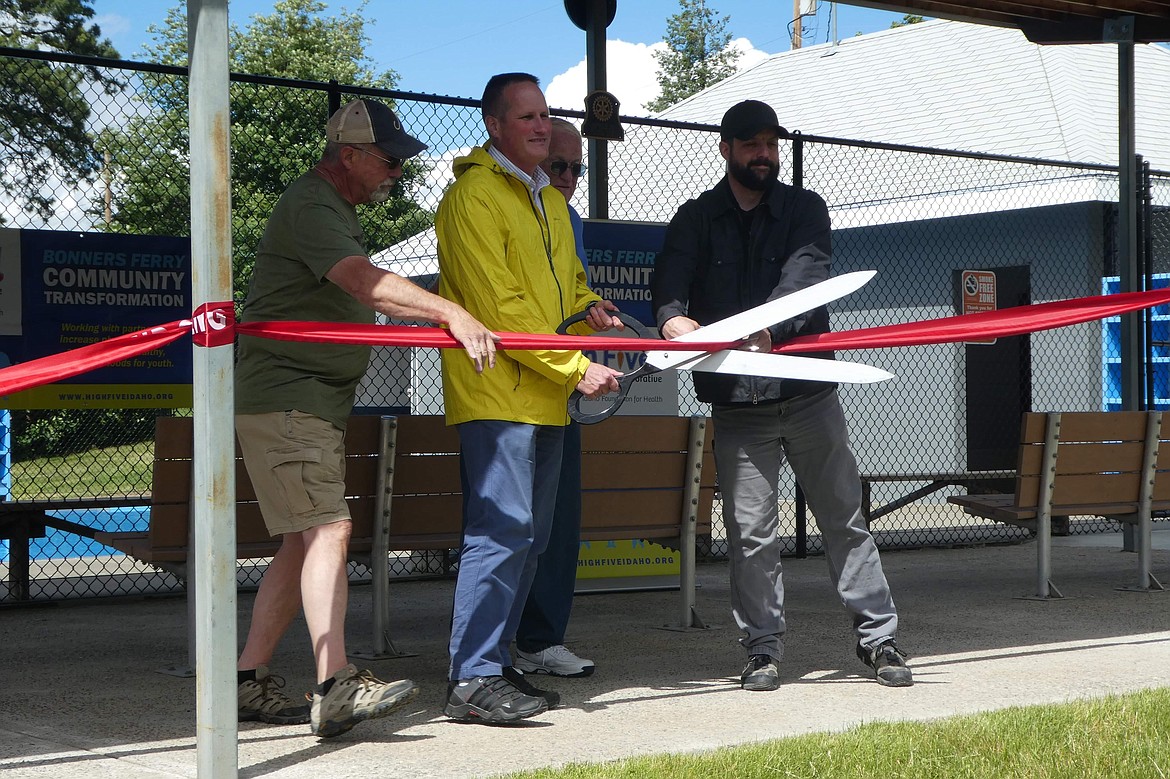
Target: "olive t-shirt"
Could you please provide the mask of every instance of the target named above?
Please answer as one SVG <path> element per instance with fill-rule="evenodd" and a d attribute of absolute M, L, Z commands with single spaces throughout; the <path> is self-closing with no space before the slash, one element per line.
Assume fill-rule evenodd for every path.
<path fill-rule="evenodd" d="M 277 202 L 257 248 L 253 275 L 240 321 L 314 321 L 352 323 L 373 323 L 375 313 L 325 277 L 338 261 L 348 256 L 365 256 L 364 237 L 354 207 L 342 198 L 331 184 L 312 171 L 293 182 Z M 240 335 L 235 373 L 235 412 L 245 414 L 297 410 L 326 419 L 342 430 L 352 410 L 355 390 L 369 363 L 370 347 L 280 340 Z"/>

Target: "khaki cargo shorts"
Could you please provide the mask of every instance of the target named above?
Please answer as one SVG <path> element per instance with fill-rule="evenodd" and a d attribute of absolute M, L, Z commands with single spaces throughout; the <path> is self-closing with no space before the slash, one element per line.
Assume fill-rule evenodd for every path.
<path fill-rule="evenodd" d="M 344 433 L 329 422 L 313 415 L 293 410 L 260 414 L 236 415 L 236 429 L 245 464 L 259 503 L 265 524 L 273 537 L 351 518 L 345 499 L 345 464 Z"/>

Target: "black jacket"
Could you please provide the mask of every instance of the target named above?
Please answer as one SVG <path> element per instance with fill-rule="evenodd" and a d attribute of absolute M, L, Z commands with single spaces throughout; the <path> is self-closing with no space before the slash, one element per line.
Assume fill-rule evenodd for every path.
<path fill-rule="evenodd" d="M 742 213 L 725 176 L 714 188 L 683 204 L 669 224 L 662 251 L 657 255 L 651 284 L 652 304 L 658 326 L 674 316 L 688 316 L 703 326 L 829 278 L 831 246 L 829 213 L 823 199 L 815 193 L 776 182 L 752 214 L 746 249 L 741 225 Z M 693 375 L 698 399 L 714 403 L 753 403 L 779 400 L 816 392 L 835 385 L 828 383 L 698 372 Z M 798 335 L 828 332 L 829 328 L 828 310 L 822 307 L 770 328 L 774 344 Z M 805 355 L 832 359 L 832 352 Z"/>

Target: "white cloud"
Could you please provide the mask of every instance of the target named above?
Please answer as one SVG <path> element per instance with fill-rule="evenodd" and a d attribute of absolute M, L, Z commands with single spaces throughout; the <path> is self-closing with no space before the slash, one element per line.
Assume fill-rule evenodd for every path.
<path fill-rule="evenodd" d="M 620 102 L 620 114 L 645 116 L 649 114 L 642 105 L 658 96 L 659 90 L 656 78 L 657 63 L 651 52 L 665 49 L 665 44 L 660 42 L 650 45 L 608 39 L 606 48 L 607 88 Z M 584 99 L 587 93 L 587 61 L 583 59 L 568 70 L 554 77 L 548 84 L 546 90 L 546 99 L 550 107 L 584 110 Z"/>
<path fill-rule="evenodd" d="M 425 209 L 432 211 L 436 210 L 446 189 L 454 179 L 452 168 L 453 161 L 457 158 L 468 155 L 473 147 L 466 146 L 461 148 L 450 149 L 437 155 L 424 153 L 419 158 L 429 166 L 424 179 L 418 186 L 413 194 L 413 198 L 418 205 Z"/>
<path fill-rule="evenodd" d="M 658 64 L 652 52 L 665 50 L 665 43 L 659 42 L 654 44 L 632 43 L 620 40 L 607 40 L 606 63 L 608 75 L 607 88 L 620 102 L 620 114 L 632 116 L 647 116 L 651 114 L 643 106 L 658 96 L 660 91 L 657 80 Z M 586 59 L 582 60 L 566 71 L 553 77 L 548 83 L 545 92 L 548 105 L 553 108 L 584 110 L 584 99 L 587 93 Z M 771 55 L 753 47 L 748 38 L 737 38 L 729 44 L 742 53 L 737 64 L 740 71 L 751 67 Z"/>

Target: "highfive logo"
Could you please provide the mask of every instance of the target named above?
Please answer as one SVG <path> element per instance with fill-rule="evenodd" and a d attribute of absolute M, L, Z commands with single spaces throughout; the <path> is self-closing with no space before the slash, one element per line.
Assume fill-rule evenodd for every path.
<path fill-rule="evenodd" d="M 204 303 L 197 308 L 192 320 L 185 320 L 179 324 L 191 327 L 194 345 L 209 347 L 228 345 L 234 343 L 235 329 L 234 307 L 231 302 Z"/>

